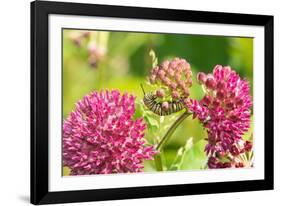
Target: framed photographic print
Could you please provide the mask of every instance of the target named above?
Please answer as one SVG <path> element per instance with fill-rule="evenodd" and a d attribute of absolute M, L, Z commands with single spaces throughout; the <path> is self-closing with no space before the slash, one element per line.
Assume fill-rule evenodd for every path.
<path fill-rule="evenodd" d="M 121 199 L 247 191 L 273 189 L 273 16 L 193 11 L 70 3 L 35 1 L 31 3 L 31 204 L 42 204 Z"/>

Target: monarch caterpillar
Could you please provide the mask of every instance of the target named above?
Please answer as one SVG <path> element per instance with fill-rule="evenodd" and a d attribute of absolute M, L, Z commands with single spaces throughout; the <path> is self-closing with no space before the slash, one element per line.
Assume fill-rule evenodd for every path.
<path fill-rule="evenodd" d="M 162 106 L 163 102 L 156 102 L 157 96 L 151 93 L 145 93 L 144 89 L 142 84 L 141 83 L 141 87 L 143 91 L 144 95 L 143 101 L 147 108 L 154 113 L 160 116 L 165 116 L 175 113 L 184 109 L 183 101 L 182 99 L 171 101 L 167 101 L 168 105 L 168 107 L 166 110 L 162 108 Z"/>

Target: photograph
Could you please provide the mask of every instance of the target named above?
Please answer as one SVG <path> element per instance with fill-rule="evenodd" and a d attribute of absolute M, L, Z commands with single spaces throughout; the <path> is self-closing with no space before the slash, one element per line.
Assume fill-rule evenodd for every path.
<path fill-rule="evenodd" d="M 273 16 L 269 15 L 191 10 L 186 10 L 143 7 L 43 1 L 33 1 L 31 5 L 31 56 L 30 153 L 30 201 L 34 204 L 66 203 L 191 195 L 264 190 L 274 189 L 273 105 Z"/>
<path fill-rule="evenodd" d="M 255 167 L 254 159 L 255 151 L 254 123 L 253 100 L 253 53 L 254 37 L 240 36 L 163 33 L 79 29 L 68 28 L 62 28 L 61 32 L 62 44 L 62 124 L 62 166 L 61 170 L 63 176 L 97 175 L 109 175 L 127 173 L 144 173 L 190 171 L 200 171 L 216 169 L 226 170 L 251 169 Z"/>
<path fill-rule="evenodd" d="M 274 55 L 280 46 L 281 26 L 274 23 L 281 22 L 280 6 L 268 1 L 225 1 L 219 0 L 207 1 L 199 0 L 193 1 L 167 0 L 153 1 L 137 0 L 103 1 L 81 0 L 38 0 L 22 1 L 5 1 L 0 12 L 4 25 L 1 35 L 1 95 L 1 158 L 1 192 L 0 205 L 53 205 L 153 206 L 166 206 L 197 205 L 214 206 L 265 205 L 281 198 L 281 166 L 280 162 L 281 128 L 278 124 L 281 120 L 281 110 L 278 106 L 281 99 L 281 80 L 281 61 Z"/>

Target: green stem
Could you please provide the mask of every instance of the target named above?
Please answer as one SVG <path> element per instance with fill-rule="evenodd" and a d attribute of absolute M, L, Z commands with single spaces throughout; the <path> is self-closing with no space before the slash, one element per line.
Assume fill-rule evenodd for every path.
<path fill-rule="evenodd" d="M 154 160 L 157 171 L 163 171 L 163 167 L 162 164 L 163 166 L 162 161 L 160 155 L 161 154 L 158 154 L 154 156 Z"/>
<path fill-rule="evenodd" d="M 168 130 L 164 136 L 158 144 L 156 148 L 157 150 L 161 150 L 163 146 L 170 138 L 178 126 L 190 115 L 192 114 L 187 111 L 185 111 L 173 124 Z"/>

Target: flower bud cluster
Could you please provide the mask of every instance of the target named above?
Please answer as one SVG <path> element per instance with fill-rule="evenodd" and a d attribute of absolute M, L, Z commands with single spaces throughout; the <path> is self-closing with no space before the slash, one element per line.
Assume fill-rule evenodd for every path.
<path fill-rule="evenodd" d="M 166 96 L 171 96 L 173 100 L 176 100 L 188 98 L 190 93 L 189 89 L 192 85 L 192 72 L 189 63 L 184 59 L 179 58 L 175 58 L 169 62 L 168 60 L 164 61 L 158 66 L 154 67 L 151 71 L 149 76 L 149 80 L 152 85 L 156 85 L 161 88 L 155 92 L 158 98 L 162 98 Z"/>

